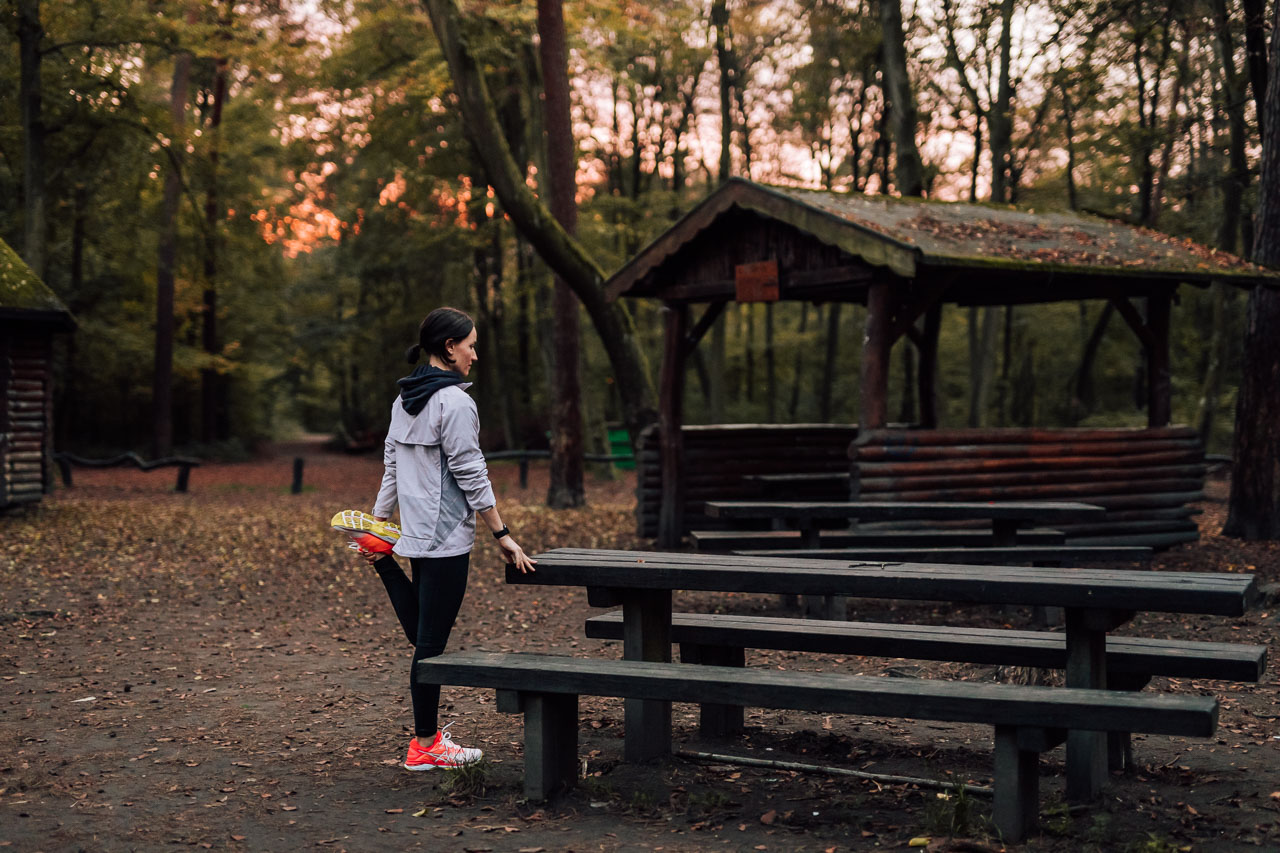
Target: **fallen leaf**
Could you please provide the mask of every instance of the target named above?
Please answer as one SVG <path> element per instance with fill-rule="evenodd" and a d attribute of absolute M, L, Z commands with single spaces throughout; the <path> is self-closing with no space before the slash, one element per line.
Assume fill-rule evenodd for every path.
<path fill-rule="evenodd" d="M 777 813 L 776 810 L 769 810 L 760 817 L 760 822 L 765 825 L 772 825 L 775 821 L 777 817 Z"/>

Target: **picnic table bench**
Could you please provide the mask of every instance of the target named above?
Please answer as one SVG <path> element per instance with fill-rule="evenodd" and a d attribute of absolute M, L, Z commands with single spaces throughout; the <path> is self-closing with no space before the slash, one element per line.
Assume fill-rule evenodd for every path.
<path fill-rule="evenodd" d="M 871 529 L 860 527 L 855 530 L 819 530 L 817 548 L 995 546 L 991 531 L 950 529 L 901 530 Z M 732 551 L 742 549 L 800 549 L 804 543 L 800 530 L 696 530 L 689 533 L 690 539 L 699 551 Z M 1036 545 L 1064 544 L 1067 536 L 1061 531 L 1049 528 L 1025 528 L 1017 531 L 1017 544 Z"/>
<path fill-rule="evenodd" d="M 524 574 L 509 567 L 505 576 L 508 583 L 586 587 L 591 606 L 623 608 L 623 655 L 626 660 L 671 661 L 672 590 L 690 590 L 948 601 L 964 603 L 1058 606 L 1065 608 L 1065 666 L 1067 687 L 1106 688 L 1106 635 L 1141 611 L 1241 616 L 1258 596 L 1255 577 L 1245 574 L 1188 573 L 1037 567 L 973 566 L 904 563 L 851 565 L 826 560 L 782 561 L 778 559 L 698 554 L 572 549 L 565 548 L 537 555 L 538 572 Z M 639 761 L 670 752 L 670 703 L 657 700 L 627 699 L 625 749 L 627 760 Z M 1078 725 L 1067 740 L 1068 794 L 1077 801 L 1094 798 L 1107 771 L 1106 740 Z"/>
<path fill-rule="evenodd" d="M 864 501 L 706 501 L 704 510 L 708 516 L 726 519 L 757 519 L 780 520 L 801 532 L 802 547 L 808 549 L 819 548 L 819 532 L 815 522 L 827 519 L 856 519 L 861 522 L 903 520 L 955 521 L 960 520 L 990 520 L 992 525 L 992 545 L 1005 547 L 1017 544 L 1019 527 L 1035 523 L 1052 525 L 1056 522 L 1099 520 L 1105 515 L 1105 510 L 1093 505 L 1070 502 L 1024 501 L 1018 502 Z"/>
<path fill-rule="evenodd" d="M 1066 636 L 1059 632 L 866 622 L 827 621 L 729 614 L 672 613 L 671 642 L 679 647 L 681 662 L 744 667 L 746 648 L 997 665 L 1066 669 Z M 1263 645 L 1144 638 L 1110 635 L 1105 642 L 1106 688 L 1137 692 L 1158 676 L 1258 683 L 1266 667 L 1267 647 Z M 744 706 L 737 703 L 705 703 L 700 710 L 700 732 L 716 740 L 743 730 Z M 623 640 L 623 612 L 614 611 L 586 619 L 586 637 L 608 640 Z M 1133 766 L 1129 733 L 1111 732 L 1108 737 L 1110 770 L 1122 770 Z"/>
<path fill-rule="evenodd" d="M 984 724 L 994 726 L 994 820 L 1005 841 L 1018 842 L 1036 827 L 1038 815 L 1038 754 L 1060 743 L 1067 729 L 1087 725 L 1095 732 L 1126 731 L 1207 737 L 1216 730 L 1218 703 L 1213 697 L 1130 694 L 1101 690 L 1034 687 L 761 670 L 740 670 L 636 660 L 600 660 L 536 654 L 463 652 L 420 660 L 415 675 L 420 683 L 447 684 L 496 689 L 498 711 L 524 714 L 526 796 L 543 800 L 559 787 L 572 785 L 577 777 L 578 696 L 585 695 L 623 697 L 625 701 L 694 702 L 740 701 L 761 707 Z"/>
<path fill-rule="evenodd" d="M 795 549 L 785 551 L 786 556 L 793 558 L 862 561 L 888 561 L 969 564 L 1030 565 L 1122 561 L 1142 561 L 1151 558 L 1152 550 L 1149 546 L 1099 546 L 1033 545 L 1020 544 L 1006 547 L 870 547 Z M 765 557 L 778 555 L 777 549 L 739 549 L 731 552 L 735 555 Z"/>

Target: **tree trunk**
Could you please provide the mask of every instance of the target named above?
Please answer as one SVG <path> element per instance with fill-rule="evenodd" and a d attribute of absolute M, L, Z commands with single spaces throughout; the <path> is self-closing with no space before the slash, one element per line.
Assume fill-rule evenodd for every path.
<path fill-rule="evenodd" d="M 973 428 L 982 427 L 985 423 L 991 383 L 998 327 L 996 322 L 998 309 L 994 307 L 977 308 L 969 307 L 969 352 L 970 374 L 970 400 L 968 425 Z"/>
<path fill-rule="evenodd" d="M 1244 345 L 1243 374 L 1237 404 L 1229 514 L 1223 535 L 1247 539 L 1280 539 L 1280 334 L 1280 289 L 1258 285 L 1250 294 Z M 1257 227 L 1254 260 L 1267 266 L 1280 267 L 1280 132 L 1280 122 L 1274 119 L 1280 112 L 1280 75 L 1273 71 L 1280 67 L 1280 37 L 1272 36 L 1270 58 L 1272 72 L 1268 79 L 1264 112 L 1268 117 L 1263 139 Z M 1280 4 L 1276 4 L 1272 25 L 1273 33 L 1280 32 Z"/>
<path fill-rule="evenodd" d="M 807 347 L 805 340 L 808 318 L 808 302 L 802 302 L 800 307 L 801 311 L 799 322 L 793 374 L 788 411 L 791 424 L 797 422 L 803 371 L 803 355 Z"/>
<path fill-rule="evenodd" d="M 1075 179 L 1075 170 L 1076 158 L 1074 144 L 1074 109 L 1070 99 L 1066 85 L 1062 84 L 1060 89 L 1063 105 L 1064 128 L 1066 136 L 1064 142 L 1067 157 L 1066 170 L 1066 179 L 1069 207 L 1074 211 L 1079 209 L 1078 191 Z"/>
<path fill-rule="evenodd" d="M 1202 445 L 1209 449 L 1221 391 L 1222 367 L 1227 336 L 1226 332 L 1225 311 L 1227 285 L 1216 280 L 1211 286 L 1212 309 L 1211 314 L 1212 327 L 1207 352 L 1207 361 L 1197 413 L 1197 425 Z"/>
<path fill-rule="evenodd" d="M 908 339 L 903 339 L 900 346 L 902 354 L 902 393 L 897 421 L 904 424 L 915 424 L 917 419 L 917 397 L 916 350 L 914 344 Z"/>
<path fill-rule="evenodd" d="M 42 84 L 40 47 L 44 34 L 40 18 L 40 0 L 17 0 L 17 28 L 20 69 L 19 92 L 24 154 L 23 165 L 24 239 L 23 258 L 39 278 L 45 278 L 46 197 L 44 167 L 44 147 L 45 129 L 42 112 Z"/>
<path fill-rule="evenodd" d="M 1233 41 L 1226 0 L 1213 0 L 1213 11 L 1216 29 L 1217 58 L 1223 81 L 1224 108 L 1228 117 L 1229 136 L 1228 141 L 1228 171 L 1222 183 L 1222 210 L 1219 221 L 1218 246 L 1226 252 L 1239 253 L 1238 242 L 1243 201 L 1249 178 L 1246 157 L 1247 135 L 1245 117 L 1245 86 L 1236 68 Z"/>
<path fill-rule="evenodd" d="M 514 224 L 554 271 L 571 287 L 586 309 L 608 355 L 624 411 L 624 419 L 633 441 L 638 443 L 640 429 L 656 419 L 654 389 L 631 316 L 620 303 L 608 303 L 601 286 L 606 276 L 525 183 L 523 170 L 518 167 L 503 136 L 484 77 L 461 30 L 456 0 L 423 0 L 450 70 L 468 137 L 486 171 L 498 197 Z"/>
<path fill-rule="evenodd" d="M 160 457 L 169 455 L 172 449 L 173 429 L 172 406 L 172 377 L 174 334 L 174 289 L 178 216 L 181 199 L 182 177 L 180 171 L 185 145 L 185 112 L 189 83 L 191 54 L 183 51 L 175 59 L 170 95 L 171 120 L 169 153 L 171 159 L 165 181 L 158 250 L 153 399 L 153 456 Z"/>
<path fill-rule="evenodd" d="M 564 279 L 556 276 L 554 300 L 554 354 L 551 381 L 552 389 L 550 481 L 546 504 L 553 508 L 575 507 L 585 503 L 583 460 L 583 429 L 581 405 L 578 301 Z M 544 100 L 548 171 L 547 189 L 552 213 L 567 235 L 572 236 L 576 230 L 576 171 L 570 113 L 567 47 L 561 0 L 537 0 L 539 45 L 544 85 Z"/>
<path fill-rule="evenodd" d="M 733 125 L 732 93 L 735 67 L 729 30 L 729 14 L 726 0 L 713 0 L 711 7 L 710 20 L 716 32 L 715 39 L 715 49 L 719 71 L 719 98 L 721 121 L 721 143 L 718 178 L 720 183 L 726 182 L 732 175 L 732 159 L 731 152 Z"/>
<path fill-rule="evenodd" d="M 975 113 L 973 134 L 974 144 L 974 151 L 970 177 L 969 198 L 970 203 L 975 203 L 979 200 L 977 190 L 979 177 L 981 157 L 983 148 L 982 117 Z"/>
<path fill-rule="evenodd" d="M 775 423 L 777 419 L 776 410 L 776 375 L 775 352 L 774 303 L 769 302 L 765 304 L 765 343 L 764 352 L 766 372 L 766 381 L 767 423 Z"/>
<path fill-rule="evenodd" d="M 211 358 L 219 353 L 217 326 L 217 234 L 220 215 L 218 196 L 218 174 L 220 127 L 226 91 L 227 59 L 219 57 L 215 61 L 209 130 L 211 135 L 209 158 L 209 181 L 205 201 L 205 236 L 202 344 L 204 352 Z M 201 370 L 202 403 L 201 408 L 201 437 L 206 444 L 230 437 L 229 429 L 224 431 L 221 426 L 229 426 L 226 415 L 227 405 L 224 377 L 209 365 Z"/>
<path fill-rule="evenodd" d="M 837 376 L 837 362 L 840 326 L 840 315 L 841 303 L 833 302 L 827 306 L 827 324 L 825 362 L 820 384 L 819 418 L 821 422 L 830 422 L 832 418 L 832 394 Z"/>
<path fill-rule="evenodd" d="M 1110 320 L 1115 310 L 1114 306 L 1109 300 L 1104 306 L 1082 348 L 1080 363 L 1076 371 L 1072 399 L 1072 420 L 1076 425 L 1085 417 L 1092 413 L 1096 401 L 1093 382 L 1093 368 L 1096 357 Z"/>
<path fill-rule="evenodd" d="M 1012 32 L 1012 20 L 1015 0 L 1001 0 L 1001 29 L 999 39 L 999 70 L 996 99 L 988 116 L 992 170 L 991 201 L 998 203 L 1009 202 L 1010 192 L 1009 178 L 1012 141 L 1012 80 L 1010 72 Z"/>
<path fill-rule="evenodd" d="M 917 120 L 915 101 L 908 72 L 900 0 L 878 0 L 882 34 L 883 70 L 889 103 L 888 107 L 893 139 L 897 153 L 894 170 L 894 179 L 901 196 L 920 196 L 923 192 L 923 166 L 915 138 Z"/>
<path fill-rule="evenodd" d="M 1267 44 L 1265 18 L 1265 0 L 1242 0 L 1244 15 L 1246 50 L 1246 62 L 1261 132 L 1265 132 L 1265 116 L 1264 101 L 1268 83 Z"/>

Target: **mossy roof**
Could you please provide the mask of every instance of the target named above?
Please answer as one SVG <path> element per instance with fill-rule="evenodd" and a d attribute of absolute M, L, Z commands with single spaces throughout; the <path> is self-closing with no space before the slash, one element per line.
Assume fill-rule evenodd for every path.
<path fill-rule="evenodd" d="M 5 241 L 0 240 L 0 317 L 48 322 L 69 326 L 72 322 L 71 314 L 56 295 L 31 269 Z"/>
<path fill-rule="evenodd" d="M 607 284 L 610 295 L 647 295 L 654 281 L 651 275 L 680 256 L 719 218 L 738 209 L 788 224 L 869 264 L 908 279 L 939 270 L 980 270 L 1034 274 L 1065 273 L 1076 277 L 1201 282 L 1219 279 L 1247 287 L 1262 283 L 1280 286 L 1280 271 L 1269 270 L 1232 255 L 1187 240 L 1098 217 L 1071 212 L 1039 212 L 1006 206 L 948 202 L 771 186 L 734 178 L 719 189 L 616 272 Z"/>

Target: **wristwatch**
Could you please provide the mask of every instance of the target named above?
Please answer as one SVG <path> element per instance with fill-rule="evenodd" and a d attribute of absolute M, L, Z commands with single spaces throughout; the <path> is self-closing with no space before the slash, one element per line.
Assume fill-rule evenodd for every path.
<path fill-rule="evenodd" d="M 510 535 L 510 530 L 508 526 L 504 525 L 502 528 L 496 531 L 493 531 L 494 538 L 499 540 L 505 536 Z"/>

